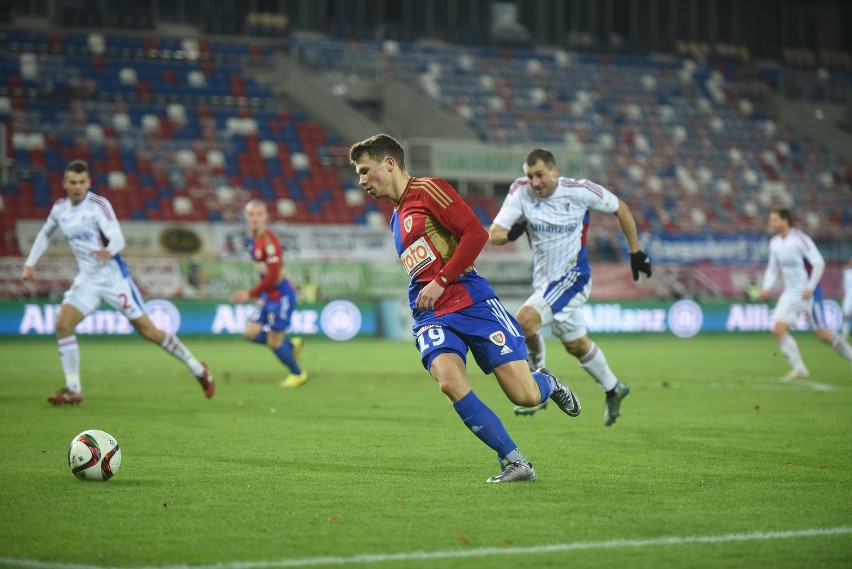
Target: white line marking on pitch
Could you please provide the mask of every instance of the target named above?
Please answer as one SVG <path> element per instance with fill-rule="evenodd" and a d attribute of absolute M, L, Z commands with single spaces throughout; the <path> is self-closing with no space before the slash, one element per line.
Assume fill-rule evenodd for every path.
<path fill-rule="evenodd" d="M 236 562 L 202 565 L 177 565 L 128 568 L 123 569 L 254 569 L 353 565 L 405 561 L 432 561 L 446 559 L 471 558 L 508 555 L 524 555 L 598 549 L 604 550 L 665 545 L 712 544 L 761 540 L 774 540 L 807 537 L 834 536 L 852 534 L 852 526 L 831 528 L 752 533 L 739 533 L 710 536 L 667 537 L 651 539 L 619 540 L 568 543 L 526 547 L 492 547 L 445 551 L 399 553 L 393 554 L 364 554 L 349 556 L 332 556 L 270 561 Z M 48 562 L 0 557 L 0 566 L 13 566 L 37 569 L 117 569 L 121 568 L 92 565 Z"/>
<path fill-rule="evenodd" d="M 811 388 L 817 391 L 834 391 L 834 386 L 827 384 L 807 379 L 805 380 L 800 380 L 801 384 Z"/>
<path fill-rule="evenodd" d="M 726 382 L 708 383 L 706 387 L 710 389 L 733 390 L 731 389 L 762 391 L 788 391 L 793 390 L 834 391 L 838 390 L 835 386 L 810 380 L 798 380 L 794 383 L 783 383 L 779 382 L 767 383 L 750 383 L 750 384 Z"/>

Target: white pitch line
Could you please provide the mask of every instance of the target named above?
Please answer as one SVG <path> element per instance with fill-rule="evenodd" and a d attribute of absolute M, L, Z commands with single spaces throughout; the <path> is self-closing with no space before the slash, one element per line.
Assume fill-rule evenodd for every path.
<path fill-rule="evenodd" d="M 748 384 L 727 382 L 710 383 L 706 384 L 708 389 L 735 390 L 766 391 L 787 391 L 796 390 L 803 391 L 807 390 L 818 391 L 848 391 L 848 389 L 839 389 L 830 384 L 821 383 L 809 380 L 798 380 L 794 383 L 783 383 L 778 381 L 769 383 L 752 383 Z"/>
<path fill-rule="evenodd" d="M 801 384 L 810 388 L 817 391 L 834 391 L 834 386 L 827 384 L 815 381 L 808 379 L 803 380 L 798 380 Z"/>
<path fill-rule="evenodd" d="M 798 530 L 751 533 L 738 533 L 708 536 L 666 537 L 653 539 L 619 540 L 567 543 L 527 547 L 494 547 L 428 552 L 424 551 L 390 554 L 364 554 L 349 556 L 332 556 L 274 560 L 276 561 L 235 562 L 204 565 L 172 565 L 123 568 L 93 565 L 46 562 L 24 559 L 0 558 L 0 566 L 12 566 L 33 569 L 255 569 L 355 565 L 391 562 L 420 561 L 511 555 L 526 555 L 583 550 L 605 550 L 666 545 L 711 544 L 760 540 L 776 540 L 809 537 L 834 536 L 852 534 L 852 527 L 835 527 Z"/>

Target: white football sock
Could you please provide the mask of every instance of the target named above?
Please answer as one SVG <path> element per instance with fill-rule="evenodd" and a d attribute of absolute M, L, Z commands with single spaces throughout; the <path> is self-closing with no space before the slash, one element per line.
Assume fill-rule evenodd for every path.
<path fill-rule="evenodd" d="M 546 346 L 542 333 L 539 331 L 533 336 L 525 338 L 525 341 L 528 353 L 528 363 L 531 371 L 535 371 L 537 369 L 545 366 Z"/>
<path fill-rule="evenodd" d="M 831 345 L 835 350 L 839 354 L 847 360 L 852 362 L 852 346 L 842 337 L 837 334 L 831 334 Z"/>
<path fill-rule="evenodd" d="M 801 357 L 797 342 L 788 332 L 778 340 L 778 343 L 781 351 L 793 369 L 797 370 L 808 371 Z"/>
<path fill-rule="evenodd" d="M 203 365 L 197 360 L 176 335 L 167 333 L 165 338 L 161 346 L 164 350 L 183 362 L 195 376 L 201 375 L 204 370 Z"/>
<path fill-rule="evenodd" d="M 506 462 L 521 462 L 526 464 L 530 464 L 529 463 L 518 449 L 514 449 L 514 450 L 507 454 L 505 458 Z"/>
<path fill-rule="evenodd" d="M 65 377 L 66 387 L 71 390 L 79 393 L 81 391 L 80 374 L 80 367 L 79 346 L 75 334 L 67 337 L 58 339 L 58 346 L 61 363 Z"/>
<path fill-rule="evenodd" d="M 583 356 L 579 360 L 581 367 L 601 385 L 604 391 L 608 391 L 614 388 L 619 381 L 609 367 L 604 354 L 593 341 L 590 350 Z"/>

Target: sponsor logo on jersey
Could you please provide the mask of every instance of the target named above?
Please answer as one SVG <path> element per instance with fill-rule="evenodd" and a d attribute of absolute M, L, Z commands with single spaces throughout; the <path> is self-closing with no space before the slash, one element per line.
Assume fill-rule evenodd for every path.
<path fill-rule="evenodd" d="M 504 346 L 501 351 L 500 354 L 501 355 L 506 355 L 514 352 L 513 351 L 509 346 Z"/>
<path fill-rule="evenodd" d="M 81 241 L 92 241 L 94 238 L 94 233 L 87 231 L 83 231 L 85 232 L 74 234 L 70 234 L 66 237 L 68 242 Z"/>
<path fill-rule="evenodd" d="M 573 224 L 569 226 L 556 225 L 547 223 L 532 224 L 531 222 L 530 226 L 536 233 L 553 233 L 560 234 L 573 232 L 577 225 Z"/>
<path fill-rule="evenodd" d="M 504 346 L 506 342 L 506 337 L 504 331 L 495 331 L 489 335 L 489 340 L 493 343 L 498 346 Z"/>
<path fill-rule="evenodd" d="M 424 237 L 421 237 L 414 242 L 399 256 L 404 266 L 410 277 L 414 277 L 436 260 L 436 256 L 432 251 Z"/>
<path fill-rule="evenodd" d="M 409 215 L 404 219 L 403 224 L 404 228 L 407 233 L 410 232 L 413 224 L 413 219 L 411 215 Z"/>

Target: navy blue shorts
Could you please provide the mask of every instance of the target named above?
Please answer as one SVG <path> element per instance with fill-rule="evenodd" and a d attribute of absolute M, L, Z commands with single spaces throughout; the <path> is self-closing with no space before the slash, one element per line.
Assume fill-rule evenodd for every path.
<path fill-rule="evenodd" d="M 248 319 L 251 321 L 266 325 L 273 331 L 280 332 L 290 329 L 292 313 L 296 306 L 296 291 L 287 279 L 283 279 L 278 285 L 278 289 L 281 295 L 281 300 L 269 301 L 267 293 L 262 293 L 255 306 L 254 310 Z"/>
<path fill-rule="evenodd" d="M 431 316 L 420 320 L 415 323 L 413 330 L 424 368 L 428 371 L 435 357 L 442 353 L 455 352 L 466 362 L 466 355 L 469 348 L 482 371 L 489 375 L 495 367 L 511 361 L 527 359 L 527 353 L 523 333 L 519 324 L 497 298 L 491 298 L 477 303 L 459 311 L 440 316 Z"/>

